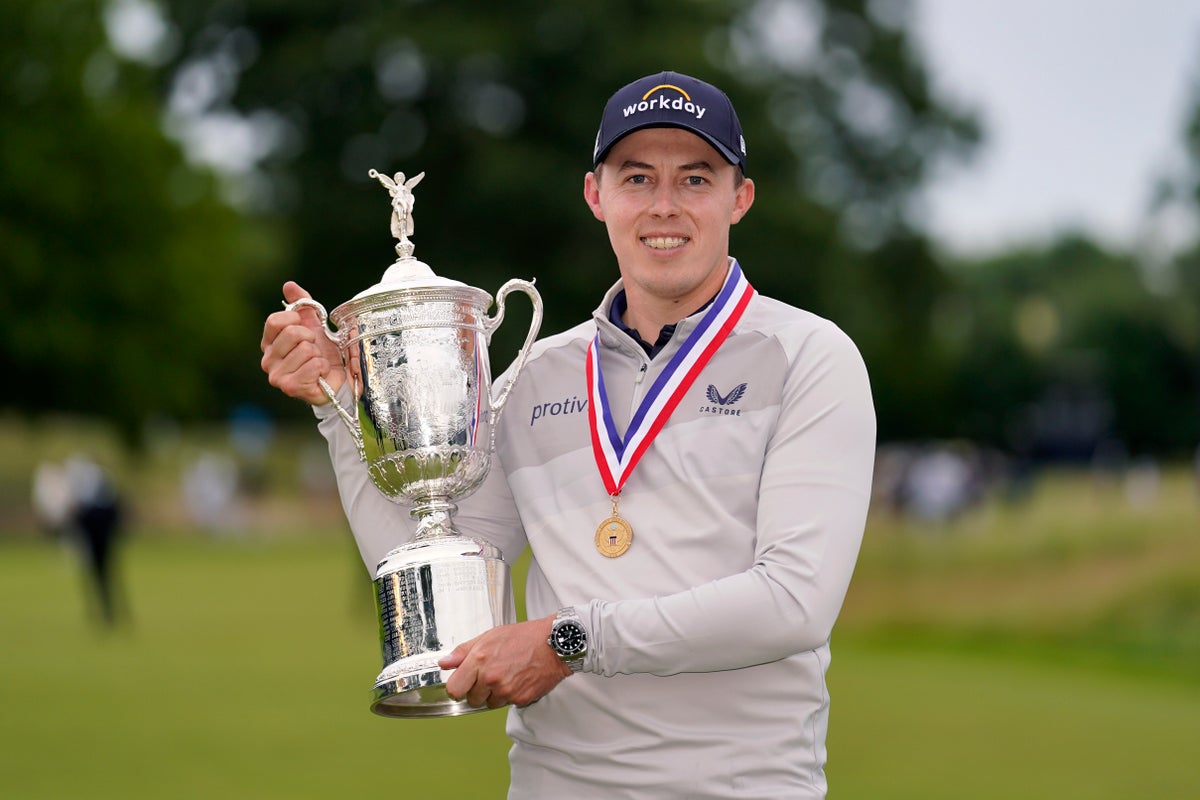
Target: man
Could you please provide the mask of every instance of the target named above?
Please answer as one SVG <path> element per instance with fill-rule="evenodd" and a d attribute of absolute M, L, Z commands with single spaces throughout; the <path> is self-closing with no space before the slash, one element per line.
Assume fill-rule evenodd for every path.
<path fill-rule="evenodd" d="M 510 561 L 531 547 L 525 622 L 494 629 L 458 647 L 443 661 L 449 693 L 478 706 L 509 705 L 511 798 L 823 798 L 830 632 L 851 577 L 865 522 L 873 464 L 875 424 L 866 370 L 853 343 L 830 322 L 755 293 L 729 250 L 729 232 L 754 202 L 754 183 L 744 176 L 746 149 L 734 108 L 720 89 L 669 71 L 641 79 L 617 91 L 605 108 L 583 196 L 596 218 L 605 223 L 621 276 L 589 322 L 536 343 L 500 422 L 493 468 L 481 490 L 460 502 L 459 528 L 495 544 Z M 314 405 L 334 460 L 344 505 L 368 568 L 410 534 L 406 515 L 371 486 L 351 441 L 316 382 L 321 375 L 352 405 L 336 353 L 309 314 L 283 311 L 267 319 L 263 364 L 273 385 Z M 289 301 L 306 295 L 291 282 L 283 289 Z"/>

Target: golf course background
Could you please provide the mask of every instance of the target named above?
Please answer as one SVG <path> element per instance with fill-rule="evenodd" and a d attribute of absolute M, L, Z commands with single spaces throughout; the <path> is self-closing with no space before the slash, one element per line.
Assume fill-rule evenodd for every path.
<path fill-rule="evenodd" d="M 81 432 L 60 440 L 8 425 L 0 539 L 0 793 L 3 798 L 324 798 L 386 795 L 443 798 L 503 798 L 507 781 L 504 713 L 491 712 L 444 720 L 392 720 L 368 712 L 369 687 L 381 667 L 370 585 L 333 499 L 281 479 L 296 472 L 297 442 L 284 443 L 266 468 L 273 490 L 246 501 L 241 528 L 199 533 L 170 515 L 178 500 L 178 470 L 151 452 L 133 467 L 121 460 L 108 464 L 127 484 L 136 483 L 135 516 L 120 558 L 120 582 L 130 617 L 112 632 L 95 624 L 78 560 L 68 546 L 29 529 L 15 488 L 24 462 L 90 440 Z M 1200 499 L 1188 469 L 1166 470 L 1152 502 L 1134 502 L 1117 481 L 1082 473 L 1048 473 L 1020 500 L 993 498 L 951 523 L 920 523 L 873 511 L 860 563 L 834 638 L 828 772 L 834 798 L 1195 798 L 1200 789 Z M 202 443 L 182 443 L 175 457 Z"/>

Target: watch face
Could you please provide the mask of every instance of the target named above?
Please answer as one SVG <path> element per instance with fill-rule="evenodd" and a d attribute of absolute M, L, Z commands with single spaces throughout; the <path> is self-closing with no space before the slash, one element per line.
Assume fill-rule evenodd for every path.
<path fill-rule="evenodd" d="M 551 636 L 554 648 L 559 654 L 568 655 L 576 653 L 584 649 L 586 642 L 586 633 L 583 627 L 578 623 L 569 621 L 556 626 L 553 630 Z"/>

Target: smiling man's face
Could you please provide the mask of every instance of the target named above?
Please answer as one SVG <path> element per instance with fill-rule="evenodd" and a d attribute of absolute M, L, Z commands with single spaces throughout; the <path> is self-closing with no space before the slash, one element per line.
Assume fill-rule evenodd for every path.
<path fill-rule="evenodd" d="M 736 179 L 738 168 L 725 160 L 711 145 L 693 133 L 678 128 L 648 128 L 629 134 L 615 144 L 600 167 L 585 179 L 585 198 L 595 217 L 605 223 L 619 266 L 631 309 L 652 307 L 664 310 L 677 307 L 679 314 L 673 322 L 695 311 L 718 291 L 727 272 L 730 226 L 741 220 L 754 201 L 753 181 Z"/>

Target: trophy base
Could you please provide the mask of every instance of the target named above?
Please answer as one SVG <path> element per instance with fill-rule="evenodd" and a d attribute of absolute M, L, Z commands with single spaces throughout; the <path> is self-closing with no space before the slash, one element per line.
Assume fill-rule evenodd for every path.
<path fill-rule="evenodd" d="M 435 667 L 423 672 L 419 671 L 396 677 L 381 678 L 374 687 L 370 709 L 374 713 L 382 716 L 396 718 L 419 718 L 456 716 L 491 710 L 487 706 L 475 707 L 465 701 L 450 698 L 446 691 L 445 680 L 451 673 Z"/>
<path fill-rule="evenodd" d="M 516 621 L 508 567 L 495 547 L 457 534 L 412 541 L 392 551 L 380 562 L 375 583 L 381 642 L 385 667 L 376 677 L 370 711 L 386 717 L 428 717 L 455 716 L 486 710 L 449 697 L 444 686 L 452 671 L 439 669 L 437 662 L 456 647 L 494 627 Z"/>

